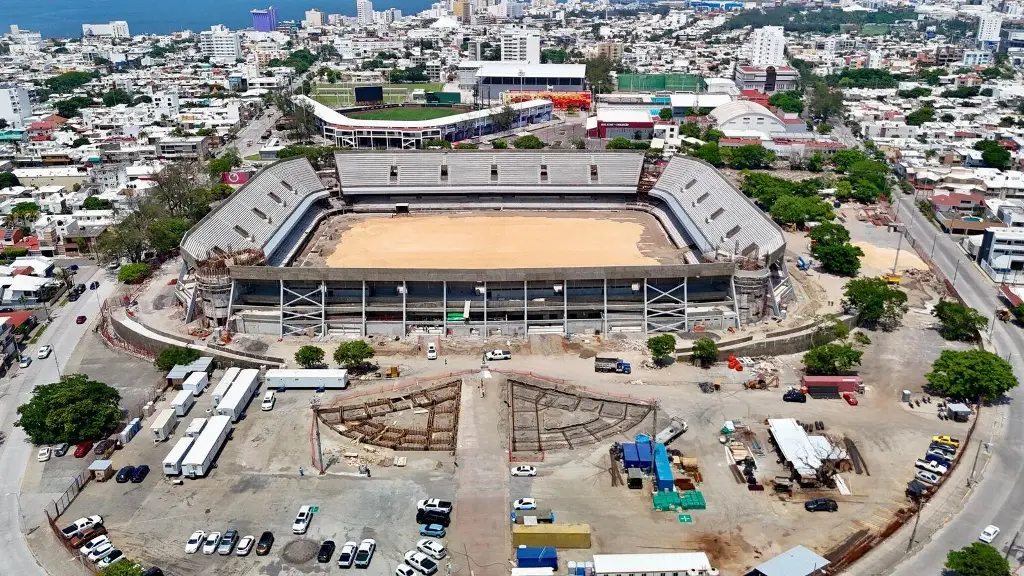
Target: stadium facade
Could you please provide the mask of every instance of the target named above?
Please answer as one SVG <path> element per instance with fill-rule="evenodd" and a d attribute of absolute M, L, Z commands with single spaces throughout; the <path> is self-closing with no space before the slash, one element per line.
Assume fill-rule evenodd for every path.
<path fill-rule="evenodd" d="M 518 150 L 480 151 L 354 151 L 337 153 L 337 187 L 326 188 L 305 158 L 285 160 L 266 167 L 186 234 L 181 244 L 182 265 L 176 294 L 187 309 L 186 318 L 238 332 L 283 336 L 444 334 L 520 336 L 535 333 L 656 333 L 739 327 L 777 313 L 794 292 L 785 265 L 785 239 L 780 229 L 711 166 L 683 155 L 672 158 L 656 178 L 647 173 L 643 154 L 634 151 Z M 323 220 L 345 214 L 462 213 L 483 210 L 555 212 L 637 210 L 656 217 L 680 255 L 678 262 L 641 266 L 534 268 L 452 269 L 345 268 L 290 265 Z"/>

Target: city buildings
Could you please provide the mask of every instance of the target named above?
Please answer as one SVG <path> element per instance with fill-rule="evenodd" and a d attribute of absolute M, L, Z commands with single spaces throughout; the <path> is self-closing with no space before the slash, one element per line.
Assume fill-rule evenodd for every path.
<path fill-rule="evenodd" d="M 1003 17 L 1000 13 L 990 13 L 988 14 L 983 14 L 979 17 L 977 35 L 977 41 L 983 45 L 998 45 Z"/>
<path fill-rule="evenodd" d="M 734 78 L 737 87 L 741 90 L 752 90 L 767 94 L 795 89 L 800 75 L 795 69 L 788 66 L 775 66 L 761 67 L 744 65 L 736 67 Z"/>
<path fill-rule="evenodd" d="M 260 32 L 272 32 L 277 28 L 278 24 L 277 13 L 275 7 L 271 6 L 265 9 L 255 9 L 251 11 L 253 22 L 253 29 Z"/>
<path fill-rule="evenodd" d="M 32 116 L 32 107 L 28 91 L 22 86 L 14 84 L 0 84 L 0 119 L 5 120 L 10 127 L 17 128 L 24 128 L 26 120 Z"/>
<path fill-rule="evenodd" d="M 103 24 L 82 24 L 82 36 L 88 36 L 106 37 L 117 38 L 131 38 L 127 21 L 110 21 L 109 23 Z"/>
<path fill-rule="evenodd" d="M 213 26 L 210 31 L 200 32 L 199 45 L 200 51 L 204 55 L 222 62 L 234 62 L 242 57 L 242 49 L 239 35 L 223 26 Z"/>
<path fill-rule="evenodd" d="M 502 30 L 501 37 L 501 61 L 506 62 L 521 62 L 529 64 L 540 64 L 540 32 L 534 29 L 518 28 L 507 28 Z"/>
<path fill-rule="evenodd" d="M 303 22 L 303 26 L 307 28 L 318 28 L 324 26 L 325 22 L 325 13 L 317 9 L 312 9 L 305 12 L 305 16 Z"/>
<path fill-rule="evenodd" d="M 597 53 L 598 57 L 604 57 L 614 62 L 621 61 L 623 56 L 623 43 L 612 41 L 598 42 L 597 49 Z"/>
<path fill-rule="evenodd" d="M 373 24 L 373 8 L 371 0 L 357 0 L 356 4 L 357 6 L 357 23 L 363 26 Z"/>
<path fill-rule="evenodd" d="M 785 63 L 784 54 L 786 42 L 783 27 L 767 26 L 753 30 L 751 35 L 750 46 L 750 65 L 757 67 L 781 66 Z"/>

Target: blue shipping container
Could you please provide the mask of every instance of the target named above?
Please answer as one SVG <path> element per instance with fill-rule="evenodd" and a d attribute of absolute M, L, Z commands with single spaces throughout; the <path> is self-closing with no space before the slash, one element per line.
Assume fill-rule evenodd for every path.
<path fill-rule="evenodd" d="M 671 491 L 673 488 L 673 476 L 669 459 L 664 444 L 655 444 L 654 451 L 654 463 L 656 487 L 658 491 Z"/>
<path fill-rule="evenodd" d="M 624 468 L 640 468 L 640 463 L 639 456 L 636 444 L 630 443 L 623 444 L 623 458 Z"/>
<path fill-rule="evenodd" d="M 651 472 L 653 462 L 651 450 L 651 444 L 649 443 L 637 443 L 636 446 L 638 453 L 639 468 L 645 472 Z"/>
<path fill-rule="evenodd" d="M 557 554 L 555 548 L 549 547 L 533 547 L 521 546 L 517 548 L 516 555 L 518 567 L 523 568 L 550 568 L 557 571 Z"/>

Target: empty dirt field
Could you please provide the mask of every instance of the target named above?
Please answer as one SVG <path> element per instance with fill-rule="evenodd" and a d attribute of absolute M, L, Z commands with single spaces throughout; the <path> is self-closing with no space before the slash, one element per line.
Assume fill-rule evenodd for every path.
<path fill-rule="evenodd" d="M 345 216 L 328 221 L 318 230 L 300 260 L 302 266 L 323 266 L 347 268 L 478 269 L 655 265 L 681 262 L 682 252 L 675 247 L 657 221 L 645 213 L 624 211 L 619 212 L 527 213 L 503 212 L 499 215 L 472 213 L 386 217 Z"/>

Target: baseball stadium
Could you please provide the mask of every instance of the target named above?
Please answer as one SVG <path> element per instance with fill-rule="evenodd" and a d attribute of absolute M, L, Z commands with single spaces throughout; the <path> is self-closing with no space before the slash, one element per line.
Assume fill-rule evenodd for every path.
<path fill-rule="evenodd" d="M 777 313 L 794 292 L 784 264 L 785 241 L 781 230 L 709 164 L 679 155 L 661 167 L 646 161 L 642 152 L 561 150 L 353 151 L 336 153 L 336 185 L 326 186 L 304 157 L 280 161 L 263 169 L 184 235 L 177 295 L 187 309 L 186 321 L 226 327 L 233 332 L 285 336 L 344 336 L 438 334 L 522 337 L 531 334 L 686 332 L 737 327 Z"/>

